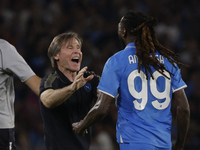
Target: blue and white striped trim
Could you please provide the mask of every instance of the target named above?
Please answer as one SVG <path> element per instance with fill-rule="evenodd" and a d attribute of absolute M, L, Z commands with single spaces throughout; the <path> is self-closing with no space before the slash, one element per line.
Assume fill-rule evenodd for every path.
<path fill-rule="evenodd" d="M 125 48 L 137 48 L 134 46 L 128 46 Z"/>
<path fill-rule="evenodd" d="M 123 140 L 121 134 L 120 137 L 120 143 L 123 143 Z"/>
<path fill-rule="evenodd" d="M 173 93 L 181 89 L 183 89 L 187 87 L 187 85 L 185 85 L 179 88 L 174 90 L 172 87 L 172 91 Z"/>
<path fill-rule="evenodd" d="M 113 98 L 114 98 L 116 97 L 111 94 L 106 92 L 99 89 L 99 91 L 103 93 L 112 97 Z"/>

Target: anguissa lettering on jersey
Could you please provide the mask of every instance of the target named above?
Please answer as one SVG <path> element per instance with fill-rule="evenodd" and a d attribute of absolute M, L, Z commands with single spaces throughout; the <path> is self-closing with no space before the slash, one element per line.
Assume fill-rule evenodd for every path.
<path fill-rule="evenodd" d="M 133 64 L 138 63 L 138 57 L 135 55 L 129 55 L 128 58 L 130 64 Z M 164 64 L 164 57 L 161 55 L 155 55 L 158 60 L 159 62 L 160 60 L 160 63 Z M 151 54 L 151 56 L 152 56 L 152 55 Z"/>

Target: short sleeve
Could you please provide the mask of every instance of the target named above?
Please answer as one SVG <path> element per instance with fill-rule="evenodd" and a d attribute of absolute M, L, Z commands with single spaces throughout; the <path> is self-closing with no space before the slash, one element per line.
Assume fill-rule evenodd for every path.
<path fill-rule="evenodd" d="M 186 83 L 183 81 L 180 70 L 176 64 L 177 68 L 173 67 L 173 72 L 171 73 L 175 74 L 171 76 L 172 91 L 173 92 L 175 92 L 179 90 L 187 87 Z"/>
<path fill-rule="evenodd" d="M 108 95 L 109 95 L 114 98 L 117 95 L 120 82 L 120 77 L 118 72 L 119 68 L 117 61 L 112 57 L 108 59 L 104 67 L 101 78 L 100 82 L 97 88 L 102 92 Z"/>
<path fill-rule="evenodd" d="M 5 41 L 1 41 L 0 45 L 1 61 L 1 66 L 4 71 L 9 74 L 14 74 L 19 77 L 22 82 L 24 82 L 32 76 L 35 75 L 35 74 L 30 67 L 23 58 L 17 51 L 15 47 L 7 42 Z"/>

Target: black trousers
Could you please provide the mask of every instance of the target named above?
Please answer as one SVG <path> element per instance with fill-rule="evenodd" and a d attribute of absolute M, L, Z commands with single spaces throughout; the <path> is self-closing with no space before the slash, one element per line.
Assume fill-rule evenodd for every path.
<path fill-rule="evenodd" d="M 15 143 L 15 133 L 14 128 L 10 128 L 12 129 L 0 129 L 0 150 L 17 150 Z"/>

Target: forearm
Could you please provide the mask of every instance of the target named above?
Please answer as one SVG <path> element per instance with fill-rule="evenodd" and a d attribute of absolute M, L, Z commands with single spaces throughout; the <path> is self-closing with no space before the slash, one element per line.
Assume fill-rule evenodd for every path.
<path fill-rule="evenodd" d="M 114 99 L 115 98 L 110 97 L 110 96 L 105 94 L 101 92 L 99 95 L 98 99 L 96 103 L 93 107 L 88 113 L 85 117 L 84 119 L 79 122 L 74 123 L 72 124 L 74 132 L 80 135 L 84 135 L 87 128 L 92 125 L 98 121 L 102 120 L 107 114 L 109 110 L 110 106 L 112 103 Z"/>
<path fill-rule="evenodd" d="M 186 137 L 188 131 L 190 119 L 190 113 L 189 108 L 187 109 L 183 109 L 183 108 L 178 106 L 177 109 L 177 119 L 176 117 L 177 124 L 178 134 L 177 136 L 176 147 L 181 149 L 183 148 L 185 143 Z"/>
<path fill-rule="evenodd" d="M 64 102 L 76 91 L 75 86 L 74 88 L 72 84 L 70 85 L 65 87 L 61 89 L 57 89 L 55 90 L 51 89 L 44 91 L 41 95 L 41 100 L 46 107 L 48 108 L 52 108 L 60 105 Z"/>
<path fill-rule="evenodd" d="M 88 127 L 101 120 L 106 116 L 109 110 L 109 106 L 104 107 L 103 109 L 102 105 L 101 107 L 98 101 L 88 113 L 85 117 L 80 123 L 80 129 L 83 130 L 88 128 Z"/>
<path fill-rule="evenodd" d="M 52 108 L 60 105 L 64 102 L 76 91 L 80 88 L 84 86 L 87 81 L 91 80 L 94 76 L 95 75 L 91 75 L 85 78 L 83 77 L 84 73 L 87 69 L 87 67 L 85 67 L 79 71 L 78 76 L 77 74 L 72 84 L 63 88 L 55 90 L 51 89 L 49 89 L 45 91 L 41 94 L 40 98 L 44 105 L 48 108 Z"/>

